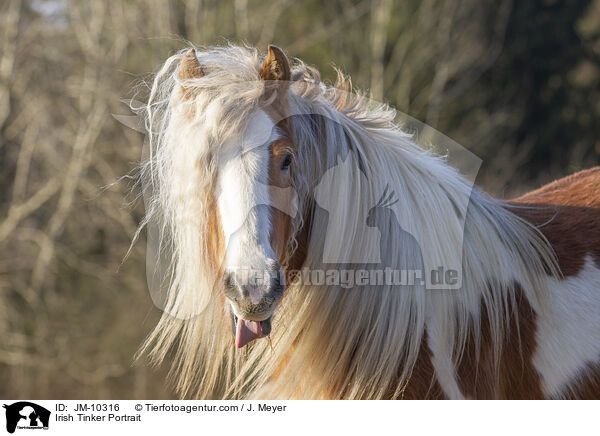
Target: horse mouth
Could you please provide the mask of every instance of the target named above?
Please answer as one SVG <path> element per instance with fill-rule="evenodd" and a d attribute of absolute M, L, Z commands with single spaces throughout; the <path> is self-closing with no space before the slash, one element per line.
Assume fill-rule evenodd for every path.
<path fill-rule="evenodd" d="M 269 335 L 271 331 L 271 324 L 272 316 L 269 316 L 267 319 L 259 321 L 252 321 L 243 319 L 237 316 L 231 310 L 232 326 L 232 330 L 235 337 L 235 344 L 236 348 L 241 348 L 253 341 L 257 339 L 265 337 Z"/>

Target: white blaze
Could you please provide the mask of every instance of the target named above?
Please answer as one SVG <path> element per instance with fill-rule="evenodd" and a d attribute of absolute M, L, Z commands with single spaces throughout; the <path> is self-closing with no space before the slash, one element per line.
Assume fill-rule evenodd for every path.
<path fill-rule="evenodd" d="M 215 192 L 227 248 L 225 263 L 226 269 L 243 267 L 261 269 L 265 268 L 267 259 L 277 259 L 270 245 L 271 224 L 268 208 L 259 206 L 271 204 L 268 181 L 269 159 L 269 144 L 278 138 L 277 130 L 269 117 L 261 110 L 250 120 L 244 136 L 225 144 L 219 157 L 219 163 L 217 183 Z"/>

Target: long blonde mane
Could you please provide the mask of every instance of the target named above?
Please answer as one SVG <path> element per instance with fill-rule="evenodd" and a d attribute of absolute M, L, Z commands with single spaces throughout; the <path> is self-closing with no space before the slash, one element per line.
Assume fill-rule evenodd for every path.
<path fill-rule="evenodd" d="M 433 261 L 441 265 L 456 254 L 456 246 L 463 233 L 462 288 L 435 292 L 416 285 L 402 290 L 386 285 L 370 287 L 309 286 L 301 282 L 290 284 L 275 314 L 270 339 L 256 341 L 247 351 L 234 350 L 229 319 L 218 286 L 218 268 L 211 256 L 209 241 L 209 216 L 214 203 L 211 190 L 216 176 L 216 152 L 224 141 L 243 132 L 252 114 L 259 108 L 265 89 L 259 75 L 262 58 L 256 50 L 245 47 L 228 46 L 196 50 L 205 75 L 193 80 L 189 98 L 183 98 L 177 68 L 185 50 L 169 58 L 156 75 L 144 110 L 151 148 L 141 172 L 148 213 L 141 227 L 148 225 L 157 248 L 154 256 L 168 267 L 149 264 L 149 272 L 165 292 L 163 317 L 142 348 L 156 364 L 168 357 L 174 361 L 172 372 L 181 396 L 208 398 L 401 398 L 426 335 L 437 378 L 453 377 L 453 369 L 462 356 L 469 331 L 474 332 L 477 343 L 482 304 L 487 309 L 496 359 L 500 355 L 510 303 L 514 300 L 514 283 L 519 283 L 534 309 L 544 304 L 543 288 L 549 268 L 552 272 L 555 264 L 551 249 L 539 232 L 511 213 L 505 204 L 472 188 L 444 159 L 420 147 L 394 123 L 395 112 L 384 104 L 376 105 L 352 91 L 349 80 L 340 75 L 335 87 L 323 84 L 317 71 L 296 60 L 292 68 L 293 85 L 288 92 L 292 114 L 316 114 L 320 117 L 292 117 L 291 127 L 298 149 L 294 181 L 300 212 L 292 222 L 294 232 L 288 244 L 288 256 L 296 249 L 296 237 L 311 201 L 310 181 L 348 150 L 367 164 L 369 183 L 355 173 L 339 183 L 335 207 L 349 210 L 353 200 L 367 194 L 377 198 L 386 186 L 392 186 L 398 199 L 393 211 Z M 337 241 L 331 249 L 343 253 L 364 251 L 357 214 L 347 213 L 334 225 L 337 233 L 354 237 Z M 403 246 L 390 242 L 385 262 L 401 267 Z M 321 265 L 320 255 L 310 243 L 305 267 Z M 311 241 L 324 239 L 326 227 L 312 226 Z M 453 211 L 457 204 L 469 204 L 465 219 Z M 445 392 L 450 396 L 460 396 L 460 392 Z"/>

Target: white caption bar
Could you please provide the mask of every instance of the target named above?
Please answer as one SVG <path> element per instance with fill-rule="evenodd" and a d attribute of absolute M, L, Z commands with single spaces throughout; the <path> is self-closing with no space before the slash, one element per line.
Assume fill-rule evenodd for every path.
<path fill-rule="evenodd" d="M 486 402 L 416 401 L 397 402 L 387 401 L 166 401 L 75 401 L 5 400 L 1 434 L 13 433 L 20 436 L 35 435 L 101 435 L 140 434 L 149 435 L 198 434 L 280 434 L 305 436 L 319 434 L 377 434 L 411 435 L 494 434 L 582 434 L 597 429 L 597 412 L 599 403 L 594 401 L 582 402 L 571 401 L 533 402 L 490 401 Z"/>

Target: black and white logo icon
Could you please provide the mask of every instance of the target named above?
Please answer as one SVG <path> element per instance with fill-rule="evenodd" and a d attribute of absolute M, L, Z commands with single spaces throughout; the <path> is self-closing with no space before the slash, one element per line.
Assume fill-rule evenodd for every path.
<path fill-rule="evenodd" d="M 25 401 L 21 401 L 8 405 L 2 405 L 6 410 L 6 430 L 10 433 L 14 433 L 16 429 L 48 429 L 51 412 L 45 408 L 34 403 Z"/>

